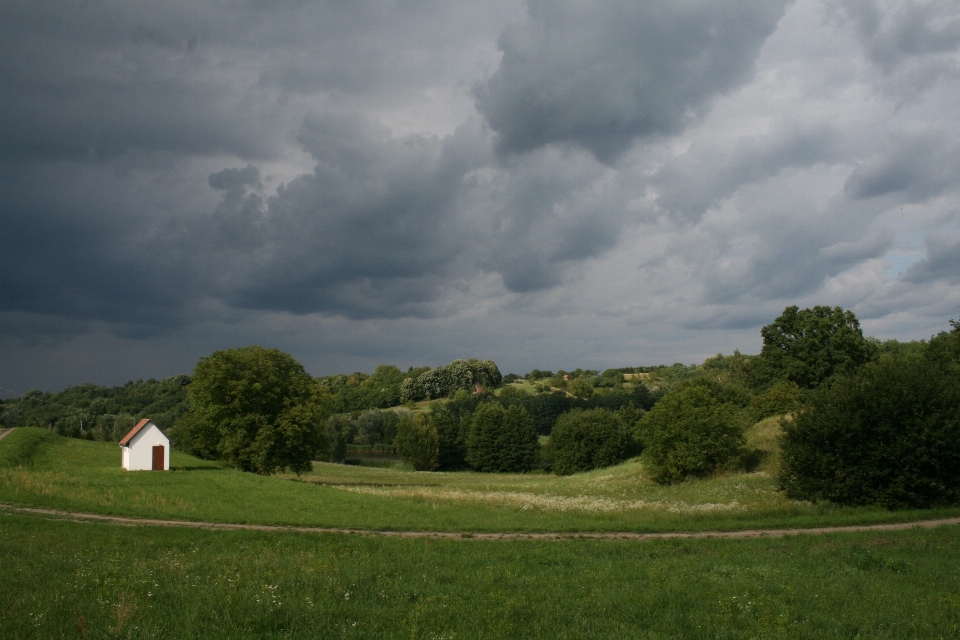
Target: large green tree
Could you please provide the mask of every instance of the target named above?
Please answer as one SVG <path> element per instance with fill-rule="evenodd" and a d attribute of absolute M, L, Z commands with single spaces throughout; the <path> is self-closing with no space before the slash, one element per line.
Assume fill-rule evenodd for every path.
<path fill-rule="evenodd" d="M 761 359 L 769 377 L 789 380 L 803 388 L 811 389 L 837 376 L 853 373 L 861 366 L 875 358 L 877 350 L 876 346 L 864 337 L 858 321 L 853 312 L 838 307 L 816 306 L 811 309 L 800 309 L 796 306 L 790 306 L 772 323 L 761 328 L 763 343 Z"/>
<path fill-rule="evenodd" d="M 312 458 L 324 446 L 323 425 L 329 414 L 329 396 L 292 356 L 279 350 L 252 346 L 216 352 L 198 361 L 188 393 L 191 411 L 181 418 L 173 432 L 174 442 L 179 448 L 205 457 L 221 459 L 230 466 L 245 471 L 268 474 L 289 469 L 297 473 L 310 471 Z"/>

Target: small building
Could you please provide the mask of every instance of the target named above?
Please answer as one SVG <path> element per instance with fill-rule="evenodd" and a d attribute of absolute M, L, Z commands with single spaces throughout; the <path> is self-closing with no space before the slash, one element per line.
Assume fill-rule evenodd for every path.
<path fill-rule="evenodd" d="M 129 470 L 169 470 L 169 460 L 170 450 L 169 441 L 157 425 L 148 419 L 143 419 L 119 442 L 122 452 L 122 468 Z"/>

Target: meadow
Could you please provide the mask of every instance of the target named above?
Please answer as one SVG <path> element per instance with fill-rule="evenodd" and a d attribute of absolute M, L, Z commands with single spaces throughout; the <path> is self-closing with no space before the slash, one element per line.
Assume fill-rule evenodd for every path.
<path fill-rule="evenodd" d="M 317 463 L 312 472 L 299 476 L 266 477 L 237 471 L 171 451 L 171 473 L 131 473 L 120 469 L 118 445 L 60 437 L 40 429 L 17 429 L 0 443 L 0 503 L 113 515 L 205 521 L 366 529 L 477 532 L 501 531 L 552 532 L 605 531 L 655 532 L 815 526 L 891 522 L 960 515 L 960 509 L 891 512 L 877 507 L 850 508 L 786 500 L 777 490 L 770 470 L 731 474 L 664 487 L 649 481 L 637 459 L 606 469 L 564 477 L 547 474 L 502 474 L 417 472 L 401 468 L 376 468 Z"/>
<path fill-rule="evenodd" d="M 757 473 L 724 475 L 665 488 L 648 481 L 639 461 L 580 475 L 444 473 L 320 464 L 303 477 L 266 477 L 240 473 L 172 451 L 171 473 L 127 472 L 120 469 L 118 445 L 63 438 L 39 429 L 17 429 L 0 443 L 0 504 L 43 507 L 82 512 L 201 521 L 464 532 L 458 539 L 413 539 L 280 531 L 229 531 L 147 526 L 121 526 L 0 509 L 0 638 L 584 638 L 946 638 L 960 635 L 960 527 L 751 539 L 593 540 L 481 540 L 470 531 L 689 531 L 903 521 L 959 514 L 958 510 L 894 512 L 789 502 L 776 492 L 771 472 L 777 460 L 773 448 Z M 756 425 L 748 435 L 755 446 L 775 442 L 776 422 Z"/>
<path fill-rule="evenodd" d="M 779 539 L 606 541 L 501 541 L 376 538 L 348 535 L 126 527 L 49 520 L 0 511 L 0 538 L 4 547 L 0 562 L 0 638 L 470 638 L 952 638 L 960 632 L 960 527 L 885 533 L 849 533 Z"/>

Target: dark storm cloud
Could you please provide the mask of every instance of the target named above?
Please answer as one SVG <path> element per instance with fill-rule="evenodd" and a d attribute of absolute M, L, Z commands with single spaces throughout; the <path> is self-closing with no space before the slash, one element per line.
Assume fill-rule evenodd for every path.
<path fill-rule="evenodd" d="M 135 190 L 136 176 L 106 172 L 95 166 L 80 168 L 70 165 L 19 166 L 3 165 L 3 187 L 0 191 L 0 207 L 4 230 L 0 237 L 0 270 L 4 277 L 0 289 L 0 311 L 27 314 L 44 314 L 65 319 L 72 332 L 76 321 L 102 320 L 117 324 L 118 330 L 135 334 L 152 333 L 157 327 L 182 325 L 182 303 L 196 291 L 196 278 L 189 257 L 194 251 L 177 228 L 138 213 L 157 209 L 156 194 Z"/>
<path fill-rule="evenodd" d="M 486 244 L 490 247 L 480 263 L 486 270 L 500 273 L 508 290 L 515 292 L 530 292 L 552 287 L 562 282 L 566 265 L 599 255 L 616 243 L 626 218 L 622 193 L 604 183 L 604 168 L 589 155 L 545 149 L 523 157 L 509 159 L 504 166 L 505 175 L 493 189 L 497 194 L 491 226 L 487 233 Z"/>
<path fill-rule="evenodd" d="M 224 199 L 217 213 L 221 242 L 228 228 L 227 247 L 245 250 L 226 259 L 224 295 L 236 305 L 301 313 L 321 311 L 357 317 L 435 314 L 428 304 L 436 298 L 459 257 L 477 238 L 469 234 L 469 221 L 458 214 L 458 198 L 469 185 L 468 173 L 489 158 L 488 146 L 474 126 L 464 126 L 453 136 L 412 136 L 397 138 L 380 125 L 356 116 L 326 114 L 306 119 L 299 135 L 300 143 L 316 160 L 315 172 L 293 179 L 263 201 L 254 193 L 244 195 L 239 191 L 258 179 L 249 169 L 220 172 L 210 177 L 211 184 L 225 189 Z"/>
<path fill-rule="evenodd" d="M 919 202 L 935 197 L 947 190 L 960 188 L 960 142 L 952 132 L 944 126 L 921 131 L 904 133 L 892 136 L 883 150 L 863 162 L 850 176 L 845 185 L 845 192 L 855 198 L 873 198 L 901 192 L 909 201 Z"/>
<path fill-rule="evenodd" d="M 509 153 L 525 152 L 553 143 L 571 143 L 587 149 L 604 162 L 612 162 L 639 137 L 676 134 L 692 117 L 703 113 L 715 96 L 731 89 L 750 77 L 759 48 L 773 31 L 788 1 L 754 0 L 734 3 L 664 0 L 637 2 L 584 3 L 567 0 L 552 2 L 531 0 L 526 21 L 506 28 L 498 44 L 503 54 L 500 68 L 475 90 L 478 108 L 498 135 L 499 150 Z"/>
<path fill-rule="evenodd" d="M 228 65 L 215 68 L 208 49 L 213 46 L 211 26 L 203 10 L 187 4 L 140 6 L 134 11 L 110 2 L 77 3 L 39 0 L 32 2 L 11 2 L 0 5 L 0 91 L 3 95 L 3 117 L 0 121 L 0 152 L 6 158 L 99 159 L 115 157 L 131 149 L 158 150 L 192 154 L 234 153 L 244 157 L 263 157 L 277 151 L 261 104 L 243 97 Z"/>

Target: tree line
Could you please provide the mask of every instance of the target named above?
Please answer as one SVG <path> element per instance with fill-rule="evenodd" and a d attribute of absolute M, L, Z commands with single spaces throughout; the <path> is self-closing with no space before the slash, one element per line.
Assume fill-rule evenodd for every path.
<path fill-rule="evenodd" d="M 57 394 L 32 393 L 0 405 L 0 420 L 6 425 L 33 424 L 78 437 L 117 439 L 141 416 L 154 418 L 183 450 L 252 472 L 307 471 L 312 460 L 344 461 L 348 445 L 392 447 L 418 470 L 528 471 L 539 467 L 563 474 L 612 465 L 639 454 L 652 479 L 667 484 L 729 470 L 750 470 L 761 455 L 745 446 L 744 429 L 764 417 L 782 416 L 780 487 L 791 498 L 851 504 L 880 504 L 893 508 L 954 504 L 960 497 L 960 323 L 924 342 L 883 342 L 864 336 L 853 312 L 837 307 L 789 308 L 760 330 L 764 346 L 758 355 L 719 354 L 701 364 L 551 372 L 535 369 L 525 376 L 503 375 L 491 360 L 456 360 L 443 367 L 401 370 L 384 364 L 373 373 L 313 378 L 288 353 L 256 347 L 219 351 L 200 359 L 192 375 L 109 388 L 81 385 Z M 429 410 L 415 412 L 398 407 L 429 398 Z M 547 447 L 539 446 L 538 435 L 551 435 Z"/>

